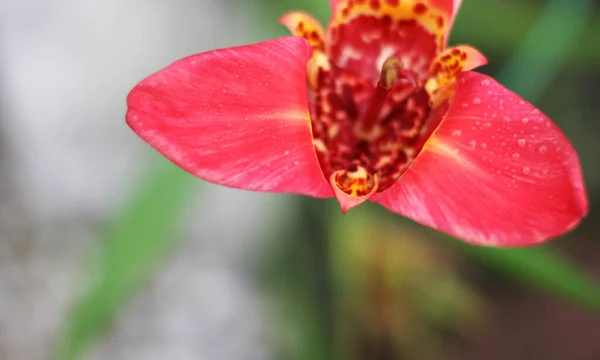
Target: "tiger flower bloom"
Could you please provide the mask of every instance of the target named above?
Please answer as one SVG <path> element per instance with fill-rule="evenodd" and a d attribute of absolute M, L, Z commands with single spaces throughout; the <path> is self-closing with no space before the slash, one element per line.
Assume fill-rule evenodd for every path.
<path fill-rule="evenodd" d="M 141 81 L 128 95 L 127 123 L 139 136 L 177 165 L 202 179 L 230 187 L 258 191 L 301 194 L 319 198 L 336 197 L 343 212 L 369 200 L 417 222 L 475 244 L 494 246 L 523 246 L 537 244 L 574 228 L 587 212 L 588 204 L 577 154 L 563 134 L 548 117 L 491 78 L 471 70 L 486 63 L 486 59 L 478 50 L 466 45 L 447 47 L 448 35 L 462 0 L 330 0 L 332 15 L 326 30 L 308 14 L 292 11 L 279 20 L 294 36 L 198 54 L 180 60 Z"/>

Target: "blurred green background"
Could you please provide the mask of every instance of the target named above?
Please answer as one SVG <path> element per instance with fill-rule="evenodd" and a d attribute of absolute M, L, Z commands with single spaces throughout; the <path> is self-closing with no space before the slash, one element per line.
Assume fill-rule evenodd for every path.
<path fill-rule="evenodd" d="M 213 0 L 70 2 L 53 2 L 4 0 L 1 4 L 0 77 L 0 359 L 531 359 L 600 359 L 600 259 L 598 193 L 600 187 L 598 103 L 600 88 L 600 9 L 598 2 L 579 0 L 464 0 L 450 42 L 471 44 L 488 56 L 489 65 L 481 69 L 543 110 L 562 128 L 580 154 L 592 210 L 579 229 L 542 247 L 515 250 L 478 248 L 459 242 L 366 203 L 342 216 L 336 202 L 285 195 L 247 193 L 203 183 L 168 163 L 132 134 L 124 123 L 125 95 L 137 81 L 180 57 L 199 52 L 287 35 L 276 19 L 288 10 L 306 10 L 326 24 L 330 9 L 327 0 Z"/>

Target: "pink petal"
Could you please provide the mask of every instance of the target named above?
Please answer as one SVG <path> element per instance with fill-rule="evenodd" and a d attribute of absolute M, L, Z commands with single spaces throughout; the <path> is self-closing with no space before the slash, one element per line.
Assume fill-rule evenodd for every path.
<path fill-rule="evenodd" d="M 588 211 L 588 204 L 577 154 L 559 129 L 537 109 L 487 76 L 472 72 L 465 72 L 458 75 L 455 98 L 446 115 L 419 155 L 395 185 L 386 191 L 376 195 L 371 199 L 392 211 L 408 217 L 420 223 L 448 233 L 475 244 L 498 246 L 521 246 L 537 244 L 573 229 Z"/>
<path fill-rule="evenodd" d="M 307 105 L 306 64 L 311 56 L 311 49 L 306 40 L 298 37 L 287 37 L 244 46 L 212 51 L 182 59 L 140 82 L 129 94 L 128 103 L 127 122 L 136 133 L 165 156 L 184 169 L 205 180 L 230 187 L 260 191 L 299 193 L 319 197 L 328 197 L 334 195 L 320 168 L 313 146 Z"/>
<path fill-rule="evenodd" d="M 444 36 L 445 38 L 445 44 L 447 44 L 454 22 L 459 10 L 463 0 L 430 0 L 431 4 L 436 7 L 443 10 L 443 12 L 449 15 L 448 18 L 450 19 L 449 24 L 446 28 L 446 32 Z"/>
<path fill-rule="evenodd" d="M 354 196 L 347 193 L 340 189 L 338 182 L 336 181 L 336 177 L 338 174 L 343 175 L 346 173 L 344 170 L 340 170 L 331 174 L 330 179 L 330 183 L 331 187 L 334 191 L 335 196 L 338 202 L 343 213 L 345 214 L 351 209 L 361 204 L 373 196 L 377 192 L 378 188 L 377 178 L 374 178 L 375 183 L 374 185 L 367 194 L 360 196 Z"/>
<path fill-rule="evenodd" d="M 427 76 L 431 62 L 444 46 L 444 37 L 449 27 L 453 3 L 447 0 L 421 0 L 417 1 L 395 0 L 372 0 L 366 1 L 338 0 L 335 4 L 330 22 L 326 32 L 326 50 L 332 62 L 336 66 L 363 76 L 375 83 L 379 77 L 383 62 L 390 57 L 397 57 L 402 63 L 404 67 L 417 73 L 423 78 Z"/>
<path fill-rule="evenodd" d="M 279 23 L 284 24 L 293 35 L 303 37 L 306 39 L 314 50 L 323 51 L 324 49 L 324 30 L 318 21 L 308 14 L 300 11 L 296 11 L 287 13 L 279 19 Z"/>
<path fill-rule="evenodd" d="M 329 0 L 331 10 L 333 11 L 331 12 L 334 12 L 336 8 L 337 4 L 339 0 Z"/>

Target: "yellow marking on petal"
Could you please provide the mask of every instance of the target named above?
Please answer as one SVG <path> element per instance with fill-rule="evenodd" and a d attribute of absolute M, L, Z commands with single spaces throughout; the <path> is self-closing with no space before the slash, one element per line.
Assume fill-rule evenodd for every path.
<path fill-rule="evenodd" d="M 324 30 L 318 21 L 308 14 L 298 11 L 296 12 L 291 12 L 286 14 L 280 18 L 279 22 L 287 27 L 293 35 L 302 37 L 306 39 L 314 50 L 324 51 Z"/>
<path fill-rule="evenodd" d="M 462 71 L 470 70 L 476 67 L 486 64 L 487 60 L 479 51 L 469 46 L 464 45 L 460 45 L 445 50 L 439 54 L 430 67 L 431 78 L 426 85 L 426 88 L 430 93 L 447 84 L 454 81 L 457 75 Z"/>
<path fill-rule="evenodd" d="M 467 71 L 487 63 L 486 58 L 477 50 L 469 46 L 461 45 L 446 49 L 440 53 L 432 63 L 430 70 L 430 76 L 425 85 L 425 89 L 429 94 L 434 108 L 450 98 L 455 93 L 455 80 L 457 75 L 463 71 Z"/>
<path fill-rule="evenodd" d="M 346 170 L 339 170 L 335 177 L 335 182 L 338 188 L 347 194 L 356 197 L 361 197 L 370 193 L 377 184 L 373 175 L 367 172 L 367 170 L 361 166 L 358 166 L 354 171 Z"/>
<path fill-rule="evenodd" d="M 293 121 L 304 122 L 309 126 L 311 121 L 310 113 L 303 111 L 292 111 L 286 112 L 275 112 L 259 114 L 255 115 L 255 118 L 259 119 L 278 120 L 289 120 Z M 252 118 L 248 118 L 248 120 L 252 120 Z"/>
<path fill-rule="evenodd" d="M 321 51 L 315 50 L 312 57 L 307 64 L 307 79 L 309 84 L 313 90 L 317 88 L 318 82 L 319 72 L 320 70 L 327 71 L 331 70 L 331 65 L 326 55 Z"/>
<path fill-rule="evenodd" d="M 478 168 L 467 158 L 462 155 L 460 150 L 457 146 L 452 146 L 442 139 L 435 137 L 435 133 L 426 142 L 423 147 L 422 152 L 429 151 L 434 152 L 435 154 L 449 158 L 456 162 L 457 164 L 466 168 L 470 170 L 474 170 Z"/>
<path fill-rule="evenodd" d="M 392 21 L 415 20 L 431 33 L 437 35 L 436 42 L 439 50 L 443 49 L 444 45 L 443 39 L 445 34 L 449 29 L 450 19 L 448 15 L 434 6 L 427 0 L 340 0 L 337 5 L 335 13 L 330 24 L 330 29 L 334 29 L 342 24 L 347 23 L 360 16 L 365 15 L 382 18 L 387 15 Z"/>

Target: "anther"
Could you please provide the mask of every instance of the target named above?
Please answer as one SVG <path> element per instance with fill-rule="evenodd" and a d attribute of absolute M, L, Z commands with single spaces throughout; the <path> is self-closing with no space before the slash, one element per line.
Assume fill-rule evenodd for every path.
<path fill-rule="evenodd" d="M 359 119 L 358 124 L 362 133 L 368 133 L 372 131 L 379 119 L 379 115 L 388 94 L 394 86 L 403 86 L 416 91 L 418 84 L 418 78 L 416 73 L 410 70 L 404 69 L 400 60 L 392 57 L 388 59 L 383 63 L 381 75 L 376 87 L 362 115 Z"/>

